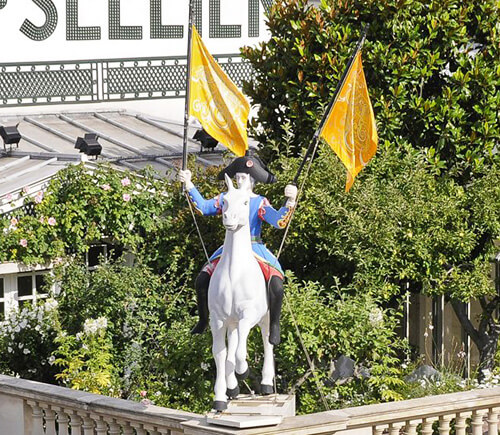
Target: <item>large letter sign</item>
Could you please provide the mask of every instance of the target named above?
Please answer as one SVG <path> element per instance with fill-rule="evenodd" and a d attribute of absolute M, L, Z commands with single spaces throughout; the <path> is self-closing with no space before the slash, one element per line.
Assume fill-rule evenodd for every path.
<path fill-rule="evenodd" d="M 66 21 L 67 25 L 66 32 L 66 38 L 68 41 L 73 40 L 101 40 L 101 28 L 97 26 L 83 27 L 78 27 L 78 0 L 66 0 Z"/>
<path fill-rule="evenodd" d="M 27 19 L 23 23 L 20 29 L 21 32 L 31 39 L 37 41 L 41 41 L 46 39 L 52 35 L 57 26 L 58 17 L 57 10 L 52 0 L 33 0 L 34 3 L 42 9 L 46 16 L 46 21 L 40 28 Z"/>
<path fill-rule="evenodd" d="M 151 39 L 173 39 L 177 38 L 182 39 L 183 37 L 183 25 L 164 25 L 161 23 L 162 9 L 162 0 L 150 0 L 150 7 L 151 29 Z"/>
<path fill-rule="evenodd" d="M 140 40 L 142 39 L 142 26 L 121 26 L 120 21 L 120 4 L 121 0 L 109 0 L 109 39 L 112 40 L 122 39 L 123 40 L 131 40 L 135 39 Z"/>

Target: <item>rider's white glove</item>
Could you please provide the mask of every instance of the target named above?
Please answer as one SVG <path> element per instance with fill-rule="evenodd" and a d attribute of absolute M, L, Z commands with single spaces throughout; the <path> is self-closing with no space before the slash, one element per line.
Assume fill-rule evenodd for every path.
<path fill-rule="evenodd" d="M 297 191 L 297 187 L 294 185 L 290 184 L 285 187 L 284 195 L 287 197 L 286 207 L 292 208 L 296 205 Z"/>
<path fill-rule="evenodd" d="M 178 178 L 180 182 L 184 183 L 185 189 L 188 191 L 194 187 L 194 185 L 191 180 L 192 174 L 190 170 L 184 170 L 180 169 L 178 174 Z"/>

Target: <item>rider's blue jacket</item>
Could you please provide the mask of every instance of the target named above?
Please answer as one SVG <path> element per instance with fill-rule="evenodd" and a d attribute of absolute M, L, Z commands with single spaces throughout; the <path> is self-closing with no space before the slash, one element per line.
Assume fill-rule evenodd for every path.
<path fill-rule="evenodd" d="M 281 266 L 276 258 L 267 248 L 262 242 L 261 237 L 262 222 L 264 221 L 279 229 L 284 229 L 287 225 L 291 216 L 292 210 L 290 207 L 283 206 L 278 210 L 273 209 L 266 197 L 261 196 L 250 197 L 250 214 L 249 219 L 252 242 L 252 247 L 255 255 L 266 263 L 275 268 L 283 274 Z M 225 192 L 212 199 L 206 200 L 194 186 L 188 192 L 189 199 L 198 213 L 208 216 L 220 215 L 222 211 L 223 197 Z M 222 253 L 222 245 L 210 258 L 211 261 L 219 257 Z"/>

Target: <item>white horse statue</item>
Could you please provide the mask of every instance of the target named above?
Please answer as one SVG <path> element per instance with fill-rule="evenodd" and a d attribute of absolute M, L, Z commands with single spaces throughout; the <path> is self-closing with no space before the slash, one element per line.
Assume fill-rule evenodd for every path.
<path fill-rule="evenodd" d="M 260 325 L 264 346 L 264 361 L 262 375 L 262 385 L 266 393 L 271 393 L 274 377 L 273 346 L 269 342 L 269 321 L 267 291 L 263 274 L 252 250 L 249 221 L 249 179 L 238 189 L 234 187 L 230 178 L 225 175 L 228 192 L 224 195 L 222 217 L 226 232 L 222 255 L 210 281 L 208 293 L 208 304 L 210 315 L 210 323 L 213 339 L 213 352 L 217 373 L 214 391 L 215 395 L 213 409 L 221 411 L 227 408 L 227 400 L 235 397 L 239 394 L 238 380 L 248 376 L 247 349 L 247 340 L 250 330 L 256 325 Z"/>

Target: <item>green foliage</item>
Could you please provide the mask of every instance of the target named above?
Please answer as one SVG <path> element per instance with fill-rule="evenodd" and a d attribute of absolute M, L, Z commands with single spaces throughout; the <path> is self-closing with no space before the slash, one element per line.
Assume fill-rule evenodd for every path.
<path fill-rule="evenodd" d="M 74 336 L 67 334 L 64 330 L 54 341 L 59 345 L 54 354 L 58 356 L 53 363 L 64 369 L 54 377 L 68 387 L 97 394 L 103 394 L 114 397 L 120 397 L 117 388 L 116 370 L 113 364 L 112 343 L 106 332 L 107 320 L 103 317 L 95 320 L 91 319 L 86 319 L 83 331 L 78 333 Z"/>
<path fill-rule="evenodd" d="M 19 311 L 12 312 L 0 325 L 0 353 L 3 357 L 0 361 L 0 369 L 2 373 L 43 382 L 54 382 L 54 376 L 57 372 L 53 364 L 52 352 L 57 348 L 55 340 L 59 330 L 59 325 L 57 313 L 57 302 L 52 298 L 47 301 L 42 301 L 35 307 L 25 306 Z"/>
<path fill-rule="evenodd" d="M 140 174 L 111 170 L 110 166 L 100 165 L 91 170 L 83 165 L 70 166 L 56 174 L 43 196 L 37 196 L 38 201 L 35 205 L 35 216 L 21 216 L 15 219 L 15 224 L 4 219 L 0 221 L 0 261 L 21 261 L 26 264 L 43 263 L 64 256 L 68 253 L 84 253 L 92 242 L 98 242 L 105 239 L 120 247 L 126 246 L 133 252 L 143 247 L 144 238 L 155 230 L 161 219 L 163 225 L 168 225 L 169 217 L 166 211 L 170 209 L 171 202 L 165 190 L 168 182 L 157 180 L 151 171 L 145 170 Z"/>
<path fill-rule="evenodd" d="M 498 118 L 500 76 L 499 65 L 500 35 L 498 30 L 499 6 L 496 0 L 475 1 L 471 0 L 360 0 L 344 2 L 325 0 L 316 8 L 306 0 L 280 0 L 275 3 L 268 20 L 270 39 L 254 48 L 246 47 L 242 52 L 256 70 L 255 80 L 245 84 L 244 91 L 260 109 L 254 124 L 254 136 L 262 143 L 264 157 L 275 155 L 271 143 L 280 141 L 284 134 L 283 125 L 289 122 L 293 127 L 293 152 L 298 156 L 302 147 L 307 147 L 326 105 L 333 95 L 334 90 L 365 23 L 371 23 L 363 53 L 364 68 L 376 117 L 379 136 L 395 147 L 409 146 L 422 151 L 435 172 L 448 173 L 465 184 L 477 173 L 485 173 L 498 159 L 498 154 L 493 151 L 500 138 Z"/>
<path fill-rule="evenodd" d="M 427 169 L 427 164 L 420 154 L 407 148 L 398 152 L 389 147 L 382 147 L 379 154 L 363 172 L 348 195 L 343 192 L 345 170 L 330 150 L 324 147 L 315 161 L 301 197 L 281 260 L 286 269 L 291 269 L 301 279 L 316 280 L 330 286 L 338 278 L 342 287 L 348 287 L 363 292 L 370 291 L 382 300 L 389 300 L 399 294 L 408 284 L 413 291 L 424 291 L 429 294 L 445 294 L 463 300 L 493 294 L 494 290 L 490 277 L 490 259 L 496 250 L 491 240 L 500 237 L 497 214 L 491 204 L 500 204 L 500 171 L 495 165 L 485 177 L 470 184 L 466 189 L 450 177 L 435 178 Z M 295 172 L 296 166 L 290 158 L 277 159 L 272 165 L 283 173 L 278 184 L 265 187 L 266 195 L 276 197 Z M 279 246 L 282 234 L 266 230 L 265 237 L 273 247 Z M 485 207 L 477 199 L 485 199 Z M 488 238 L 483 237 L 487 230 Z"/>
<path fill-rule="evenodd" d="M 324 409 L 318 388 L 322 390 L 330 408 L 338 408 L 357 404 L 400 399 L 394 389 L 400 384 L 397 352 L 404 349 L 403 343 L 397 337 L 394 331 L 397 319 L 392 312 L 380 308 L 377 300 L 369 292 L 349 295 L 348 289 L 342 289 L 335 287 L 328 289 L 316 282 L 300 282 L 289 274 L 285 290 L 286 297 L 282 317 L 282 343 L 275 349 L 278 390 L 283 391 L 294 391 L 297 395 L 300 413 L 316 412 Z M 359 367 L 371 374 L 368 379 L 358 372 L 355 376 L 344 383 L 338 383 L 331 380 L 333 362 L 342 354 L 353 359 Z M 253 370 L 258 372 L 262 359 L 261 338 L 259 332 L 254 332 L 249 347 L 249 352 L 253 359 Z M 312 359 L 314 371 L 309 367 L 301 341 Z M 300 332 L 300 340 L 298 339 L 296 327 Z"/>

